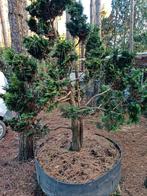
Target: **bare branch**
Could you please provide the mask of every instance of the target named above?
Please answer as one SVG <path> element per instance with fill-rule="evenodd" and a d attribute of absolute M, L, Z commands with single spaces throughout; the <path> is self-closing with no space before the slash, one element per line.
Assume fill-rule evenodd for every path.
<path fill-rule="evenodd" d="M 112 89 L 107 89 L 107 90 L 101 93 L 94 95 L 86 104 L 86 106 L 90 104 L 93 99 L 99 96 L 103 95 L 111 90 Z"/>
<path fill-rule="evenodd" d="M 70 96 L 71 92 L 72 91 L 68 92 L 68 94 L 66 96 L 62 97 L 59 99 L 57 99 L 57 102 L 61 102 L 68 98 Z"/>
<path fill-rule="evenodd" d="M 66 102 L 70 100 L 70 98 L 66 98 L 68 99 L 65 99 L 59 102 L 61 103 Z"/>

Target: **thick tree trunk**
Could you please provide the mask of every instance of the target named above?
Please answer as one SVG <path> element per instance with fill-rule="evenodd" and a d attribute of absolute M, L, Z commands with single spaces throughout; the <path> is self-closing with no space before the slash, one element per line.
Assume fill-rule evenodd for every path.
<path fill-rule="evenodd" d="M 81 147 L 82 149 L 83 141 L 83 120 L 81 119 L 77 119 L 73 120 L 73 118 L 71 123 L 72 131 L 72 140 L 70 150 L 75 151 L 80 151 Z"/>
<path fill-rule="evenodd" d="M 101 39 L 101 24 L 102 26 L 101 21 L 101 0 L 95 0 L 96 14 L 95 24 L 98 26 L 99 30 L 99 36 Z"/>
<path fill-rule="evenodd" d="M 2 0 L 0 0 L 0 17 L 2 28 L 2 33 L 4 42 L 4 46 L 7 47 L 9 46 L 8 33 L 6 25 L 4 13 L 3 9 L 3 5 Z"/>
<path fill-rule="evenodd" d="M 95 24 L 96 11 L 95 8 L 95 0 L 91 0 L 90 3 L 90 22 L 91 24 Z"/>
<path fill-rule="evenodd" d="M 135 1 L 133 0 L 129 1 L 131 2 L 131 7 L 130 22 L 130 35 L 129 44 L 129 48 L 130 52 L 133 52 L 134 48 L 134 41 L 133 37 L 134 33 L 134 11 Z"/>
<path fill-rule="evenodd" d="M 19 161 L 25 161 L 31 159 L 35 158 L 34 157 L 34 153 L 33 140 L 33 135 L 27 135 L 24 133 L 20 133 L 19 146 Z"/>
<path fill-rule="evenodd" d="M 11 45 L 13 49 L 17 52 L 21 52 L 23 47 L 22 43 L 23 41 L 24 36 L 26 36 L 28 32 L 27 23 L 26 24 L 27 16 L 27 12 L 25 10 L 26 5 L 26 1 L 20 0 L 22 1 L 14 0 L 8 0 L 8 13 L 10 26 L 11 34 Z"/>

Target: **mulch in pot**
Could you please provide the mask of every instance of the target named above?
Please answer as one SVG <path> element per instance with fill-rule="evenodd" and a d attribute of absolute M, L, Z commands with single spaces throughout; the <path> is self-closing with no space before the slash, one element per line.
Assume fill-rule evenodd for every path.
<path fill-rule="evenodd" d="M 112 168 L 119 156 L 119 154 L 117 150 L 111 142 L 100 136 L 96 136 L 97 129 L 93 130 L 93 125 L 85 124 L 84 137 L 84 143 L 82 148 L 80 152 L 74 152 L 68 150 L 70 145 L 71 139 L 71 134 L 70 130 L 61 129 L 54 131 L 50 132 L 49 136 L 44 143 L 43 147 L 40 148 L 37 155 L 37 159 L 38 159 L 45 172 L 50 176 L 60 181 L 68 183 L 85 183 L 95 179 L 102 175 Z M 64 122 L 66 121 L 62 121 L 62 123 Z"/>

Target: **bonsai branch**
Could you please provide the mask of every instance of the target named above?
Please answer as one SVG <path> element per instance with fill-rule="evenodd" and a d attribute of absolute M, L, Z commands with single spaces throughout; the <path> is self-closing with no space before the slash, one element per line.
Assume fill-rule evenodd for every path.
<path fill-rule="evenodd" d="M 68 92 L 68 94 L 66 96 L 62 97 L 59 99 L 57 99 L 57 102 L 65 102 L 63 101 L 68 100 L 69 95 L 70 97 L 71 92 L 72 91 Z"/>
<path fill-rule="evenodd" d="M 95 99 L 95 98 L 103 95 L 110 91 L 112 89 L 107 89 L 107 90 L 101 93 L 97 94 L 90 98 L 90 99 L 86 104 L 86 106 L 90 104 L 93 99 Z"/>

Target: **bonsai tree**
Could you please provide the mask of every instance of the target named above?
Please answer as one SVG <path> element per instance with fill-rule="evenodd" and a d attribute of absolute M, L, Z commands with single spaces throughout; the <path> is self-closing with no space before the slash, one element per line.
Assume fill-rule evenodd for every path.
<path fill-rule="evenodd" d="M 24 43 L 32 57 L 24 55 L 9 54 L 9 62 L 14 66 L 12 77 L 9 78 L 10 84 L 5 97 L 6 102 L 9 108 L 18 112 L 18 118 L 13 120 L 11 124 L 17 131 L 21 130 L 20 151 L 20 159 L 28 159 L 30 156 L 30 149 L 32 149 L 33 138 L 31 137 L 34 133 L 34 127 L 37 115 L 42 109 L 46 108 L 50 111 L 55 107 L 62 103 L 62 114 L 67 118 L 71 119 L 72 140 L 70 150 L 76 151 L 80 151 L 83 143 L 84 125 L 84 117 L 99 111 L 102 116 L 102 125 L 110 130 L 115 129 L 130 119 L 137 122 L 141 113 L 141 105 L 143 101 L 143 87 L 140 82 L 141 78 L 141 71 L 137 69 L 133 66 L 133 57 L 131 54 L 124 52 L 119 56 L 117 52 L 108 58 L 105 58 L 106 54 L 103 45 L 98 36 L 98 32 L 97 28 L 91 28 L 86 20 L 81 3 L 75 1 L 37 0 L 30 5 L 27 9 L 32 17 L 28 22 L 30 28 L 36 35 L 24 39 Z M 65 9 L 71 17 L 67 27 L 72 36 L 78 40 L 78 45 L 82 42 L 86 44 L 86 53 L 84 78 L 82 82 L 86 83 L 91 79 L 96 79 L 100 81 L 99 89 L 98 93 L 85 102 L 84 92 L 83 91 L 84 87 L 81 81 L 80 69 L 78 56 L 76 53 L 76 44 L 69 40 L 64 40 L 59 38 L 58 33 L 54 26 L 55 17 L 61 15 Z M 94 99 L 96 99 L 96 106 L 89 106 Z M 71 79 L 71 73 L 74 73 L 75 77 Z M 23 138 L 31 138 L 28 140 Z M 24 144 L 22 146 L 22 140 Z M 37 59 L 36 61 L 33 57 Z"/>
<path fill-rule="evenodd" d="M 59 82 L 58 79 L 59 74 L 57 74 L 59 67 L 58 65 L 54 70 L 53 64 L 55 64 L 48 61 L 45 65 L 42 61 L 40 64 L 38 60 L 49 59 L 50 57 L 51 48 L 53 47 L 58 36 L 58 34 L 54 26 L 54 22 L 57 16 L 61 16 L 67 4 L 70 3 L 70 0 L 60 1 L 49 1 L 39 0 L 34 2 L 29 6 L 27 8 L 31 16 L 28 24 L 31 30 L 36 34 L 30 37 L 24 38 L 24 45 L 28 47 L 28 51 L 33 57 L 26 54 L 17 54 L 12 50 L 8 50 L 2 55 L 6 65 L 11 68 L 12 73 L 8 75 L 9 87 L 6 89 L 7 93 L 3 97 L 9 110 L 16 111 L 18 115 L 17 117 L 10 121 L 9 124 L 15 131 L 19 132 L 20 139 L 19 144 L 19 160 L 27 160 L 34 157 L 34 153 L 33 138 L 37 131 L 37 122 L 36 117 L 41 110 L 42 110 L 46 103 L 50 104 L 50 107 L 52 107 L 52 102 L 54 97 L 58 95 L 60 85 L 63 86 L 63 81 Z M 48 71 L 48 75 L 46 77 L 45 71 Z M 71 53 L 71 61 L 73 58 Z M 67 47 L 71 45 L 69 44 Z M 52 76 L 54 79 L 53 81 Z"/>
<path fill-rule="evenodd" d="M 37 64 L 36 60 L 25 55 L 21 54 L 17 54 L 12 50 L 8 50 L 5 54 L 5 63 L 10 65 L 11 67 L 12 73 L 8 77 L 9 86 L 8 86 L 6 90 L 6 94 L 3 95 L 3 97 L 7 106 L 10 111 L 14 111 L 18 113 L 18 114 L 17 118 L 15 118 L 10 122 L 9 122 L 12 128 L 16 131 L 20 133 L 19 152 L 19 160 L 26 160 L 30 158 L 33 158 L 34 155 L 33 150 L 33 126 L 35 125 L 35 121 L 34 116 L 36 116 L 39 110 L 38 109 L 40 108 L 36 107 L 35 99 L 35 95 L 33 91 L 34 85 L 34 81 L 36 80 Z"/>
<path fill-rule="evenodd" d="M 80 82 L 79 73 L 80 69 L 78 65 L 77 59 L 77 55 L 75 52 L 75 44 L 68 40 L 59 40 L 58 33 L 53 24 L 55 20 L 55 16 L 61 15 L 64 9 L 66 8 L 71 17 L 71 21 L 67 25 L 72 36 L 78 39 L 78 46 L 81 42 L 85 42 L 88 36 L 90 31 L 90 27 L 86 20 L 87 18 L 83 13 L 83 8 L 81 4 L 75 1 L 66 1 L 58 2 L 54 0 L 50 1 L 38 1 L 30 5 L 27 9 L 31 16 L 30 20 L 28 22 L 30 29 L 36 33 L 35 37 L 29 37 L 24 40 L 25 46 L 28 47 L 28 52 L 39 59 L 45 60 L 45 64 L 49 65 L 46 71 L 48 74 L 42 74 L 44 78 L 42 81 L 47 81 L 50 83 L 45 83 L 41 86 L 46 86 L 47 92 L 49 87 L 54 89 L 54 85 L 58 83 L 58 88 L 55 94 L 58 95 L 53 101 L 48 97 L 42 101 L 42 104 L 47 105 L 49 109 L 53 108 L 61 102 L 68 101 L 69 105 L 62 110 L 66 113 L 66 116 L 71 117 L 71 126 L 73 138 L 72 140 L 70 149 L 73 150 L 79 151 L 82 146 L 83 139 L 83 122 L 82 117 L 80 114 L 84 110 L 80 111 L 81 103 L 81 99 Z M 74 69 L 75 75 L 75 85 L 72 85 L 72 81 L 70 79 L 70 75 Z M 47 93 L 41 89 L 39 91 L 42 97 Z M 57 74 L 50 74 L 54 71 Z M 49 9 L 51 13 L 47 15 Z M 48 30 L 46 31 L 45 27 L 47 27 Z M 43 42 L 46 45 L 42 45 Z M 54 48 L 51 50 L 49 49 Z"/>
<path fill-rule="evenodd" d="M 60 1 L 52 0 L 51 1 L 47 0 L 36 0 L 38 1 L 33 1 L 30 6 L 29 5 L 26 9 L 29 13 L 31 17 L 28 21 L 28 25 L 31 31 L 35 33 L 35 35 L 28 37 L 24 39 L 24 44 L 30 54 L 36 58 L 41 60 L 47 58 L 55 42 L 59 35 L 56 28 L 55 27 L 55 21 L 58 16 L 62 16 L 63 12 L 66 9 L 67 5 L 71 3 L 71 0 L 64 0 Z"/>
<path fill-rule="evenodd" d="M 133 64 L 133 56 L 127 52 L 120 54 L 115 53 L 107 59 L 106 57 L 106 52 L 102 42 L 98 36 L 98 29 L 95 27 L 91 29 L 85 18 L 87 17 L 83 13 L 83 9 L 81 3 L 74 1 L 67 5 L 67 11 L 71 17 L 70 16 L 70 21 L 67 25 L 68 30 L 73 37 L 78 39 L 78 44 L 83 41 L 86 45 L 85 76 L 84 83 L 88 82 L 88 79 L 95 79 L 99 80 L 99 92 L 92 97 L 85 103 L 83 93 L 81 86 L 80 69 L 78 60 L 74 51 L 77 45 L 73 45 L 70 41 L 62 40 L 57 41 L 54 47 L 52 58 L 55 60 L 53 68 L 58 70 L 56 77 L 52 77 L 53 80 L 61 84 L 59 88 L 58 97 L 52 101 L 52 105 L 65 102 L 69 102 L 63 106 L 61 111 L 64 117 L 71 119 L 72 140 L 71 143 L 70 150 L 76 151 L 80 151 L 83 143 L 83 136 L 84 126 L 83 121 L 85 116 L 99 111 L 102 116 L 101 120 L 103 125 L 109 130 L 114 130 L 127 121 L 137 122 L 141 113 L 141 107 L 143 99 L 143 86 L 141 86 L 141 71 L 135 68 Z M 97 105 L 93 107 L 88 106 L 95 98 L 97 102 Z M 75 73 L 74 81 L 70 79 L 71 72 Z M 110 69 L 113 74 L 109 74 Z M 111 80 L 108 79 L 112 76 Z M 122 86 L 118 85 L 122 83 Z"/>

